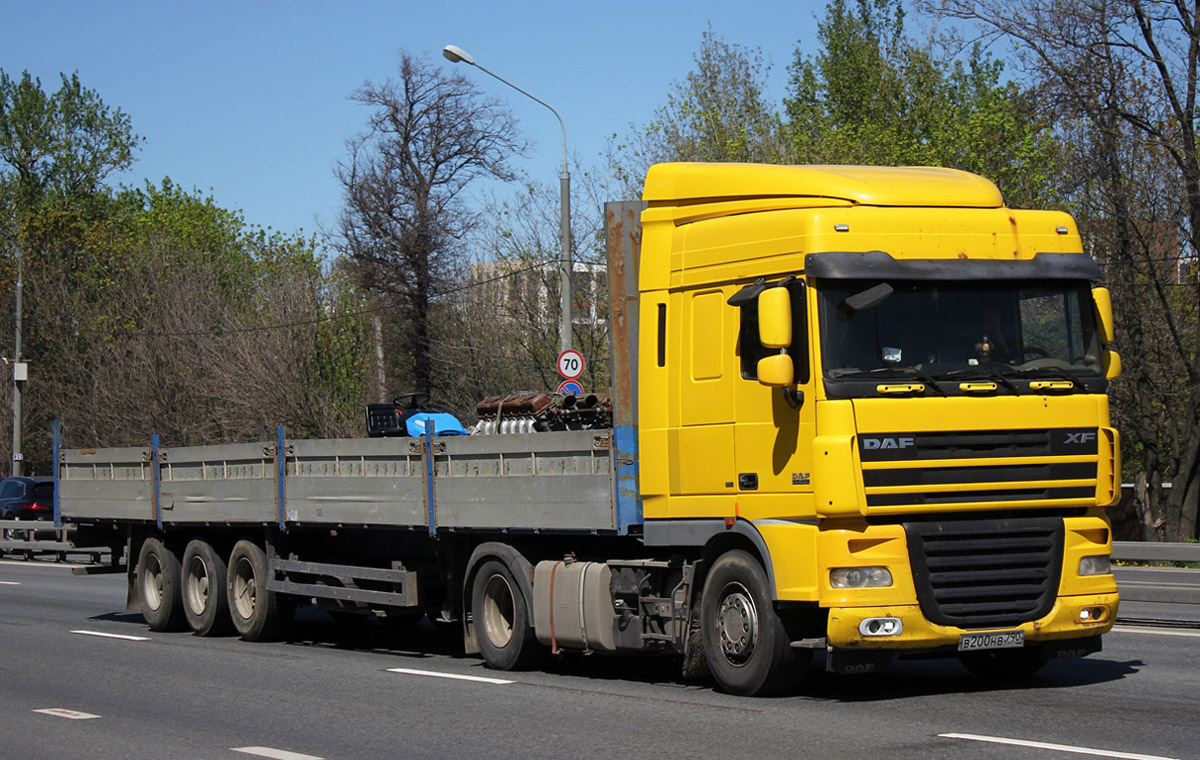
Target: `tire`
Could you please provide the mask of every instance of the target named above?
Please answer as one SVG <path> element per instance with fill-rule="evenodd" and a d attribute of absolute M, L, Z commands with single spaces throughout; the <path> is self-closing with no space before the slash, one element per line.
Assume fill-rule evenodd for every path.
<path fill-rule="evenodd" d="M 1049 661 L 1040 647 L 1027 647 L 1022 649 L 1013 649 L 975 652 L 959 655 L 960 663 L 970 672 L 980 678 L 1000 682 L 1011 682 L 1029 678 L 1042 669 Z"/>
<path fill-rule="evenodd" d="M 181 568 L 179 557 L 165 545 L 162 539 L 151 536 L 143 542 L 137 561 L 136 588 L 140 611 L 152 631 L 175 631 L 184 630 L 186 623 L 180 590 Z"/>
<path fill-rule="evenodd" d="M 544 650 L 536 638 L 533 628 L 529 625 L 528 604 L 520 588 L 505 564 L 497 560 L 488 560 L 482 564 L 476 573 L 472 585 L 472 606 L 474 627 L 480 651 L 487 666 L 494 669 L 508 671 L 529 668 Z"/>
<path fill-rule="evenodd" d="M 227 591 L 228 605 L 233 626 L 242 639 L 248 641 L 262 641 L 275 639 L 282 633 L 294 610 L 291 604 L 278 593 L 266 589 L 266 583 L 269 577 L 268 561 L 264 550 L 252 541 L 243 539 L 235 544 L 230 555 L 227 572 Z"/>
<path fill-rule="evenodd" d="M 193 539 L 186 547 L 182 561 L 182 596 L 184 613 L 189 627 L 197 636 L 212 636 L 226 633 L 233 627 L 227 600 L 227 567 L 224 559 L 206 542 L 200 539 Z"/>
<path fill-rule="evenodd" d="M 790 639 L 772 604 L 766 573 L 756 558 L 741 550 L 734 550 L 720 556 L 713 565 L 704 584 L 701 601 L 701 621 L 705 656 L 710 670 L 720 689 L 732 694 L 747 696 L 771 696 L 799 683 L 797 659 L 790 645 Z"/>

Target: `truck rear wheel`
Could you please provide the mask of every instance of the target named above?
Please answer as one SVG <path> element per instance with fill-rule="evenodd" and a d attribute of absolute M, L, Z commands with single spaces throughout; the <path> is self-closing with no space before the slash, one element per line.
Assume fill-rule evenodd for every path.
<path fill-rule="evenodd" d="M 708 574 L 701 599 L 701 618 L 705 656 L 712 674 L 721 689 L 732 694 L 751 696 L 766 696 L 778 693 L 798 679 L 796 660 L 787 633 L 772 604 L 766 574 L 758 560 L 743 550 L 733 550 L 719 557 Z"/>
<path fill-rule="evenodd" d="M 189 626 L 196 635 L 203 636 L 217 635 L 226 632 L 232 626 L 227 599 L 227 569 L 224 559 L 205 541 L 195 538 L 186 547 L 182 562 L 182 586 L 183 608 Z"/>
<path fill-rule="evenodd" d="M 498 560 L 488 560 L 481 565 L 474 578 L 472 586 L 472 604 L 474 627 L 481 654 L 489 667 L 500 670 L 515 670 L 529 667 L 542 649 L 529 622 L 528 603 L 506 565 Z"/>
<path fill-rule="evenodd" d="M 140 610 L 152 631 L 174 631 L 183 629 L 185 621 L 180 588 L 181 568 L 179 559 L 159 537 L 149 537 L 143 543 L 138 556 L 136 586 Z"/>
<path fill-rule="evenodd" d="M 292 607 L 281 595 L 266 588 L 269 572 L 268 561 L 264 550 L 252 541 L 242 539 L 234 545 L 228 564 L 227 583 L 228 604 L 233 624 L 242 639 L 249 641 L 271 640 L 279 635 L 292 611 Z"/>

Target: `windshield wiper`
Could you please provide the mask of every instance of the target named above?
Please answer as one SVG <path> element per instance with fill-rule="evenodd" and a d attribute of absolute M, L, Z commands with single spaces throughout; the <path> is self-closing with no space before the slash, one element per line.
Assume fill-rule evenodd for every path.
<path fill-rule="evenodd" d="M 912 367 L 880 367 L 869 370 L 861 370 L 857 368 L 845 368 L 829 371 L 829 377 L 837 379 L 883 375 L 887 377 L 895 377 L 900 376 L 913 378 L 920 381 L 933 388 L 939 394 L 945 396 L 945 392 L 939 387 L 933 378 Z"/>
<path fill-rule="evenodd" d="M 1019 388 L 999 370 L 991 370 L 978 367 L 972 367 L 963 369 L 950 371 L 938 374 L 936 378 L 940 380 L 963 379 L 977 379 L 993 381 L 1010 391 L 1015 395 L 1019 394 Z"/>

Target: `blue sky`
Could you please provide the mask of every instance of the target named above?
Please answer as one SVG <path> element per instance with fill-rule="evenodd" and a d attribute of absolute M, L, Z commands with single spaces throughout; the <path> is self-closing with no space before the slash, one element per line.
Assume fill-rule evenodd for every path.
<path fill-rule="evenodd" d="M 77 70 L 84 85 L 98 91 L 105 102 L 128 113 L 145 141 L 134 169 L 114 180 L 135 185 L 169 176 L 179 185 L 212 193 L 220 206 L 243 210 L 248 223 L 289 232 L 335 226 L 341 191 L 331 169 L 346 155 L 345 141 L 365 125 L 366 110 L 347 99 L 365 80 L 382 81 L 394 73 L 401 47 L 448 67 L 439 50 L 452 43 L 470 52 L 477 61 L 553 105 L 565 118 L 570 152 L 584 165 L 599 165 L 607 137 L 647 120 L 665 100 L 669 84 L 686 76 L 707 25 L 728 42 L 760 47 L 771 63 L 771 96 L 783 97 L 789 63 L 799 40 L 811 52 L 824 2 L 766 0 L 738 3 L 693 0 L 587 3 L 545 2 L 227 2 L 223 0 L 189 3 L 42 0 L 7 4 L 0 34 L 0 67 L 12 77 L 27 69 L 51 92 L 59 87 L 58 73 Z M 515 166 L 545 183 L 556 183 L 561 155 L 559 124 L 546 109 L 479 72 L 457 65 L 486 92 L 507 101 L 534 146 Z"/>

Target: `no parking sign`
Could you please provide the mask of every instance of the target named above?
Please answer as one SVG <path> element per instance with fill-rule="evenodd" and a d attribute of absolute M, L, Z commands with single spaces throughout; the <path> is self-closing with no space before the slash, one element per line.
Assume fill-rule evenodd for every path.
<path fill-rule="evenodd" d="M 580 383 L 574 380 L 567 380 L 558 385 L 557 393 L 561 395 L 580 395 L 584 392 Z"/>

